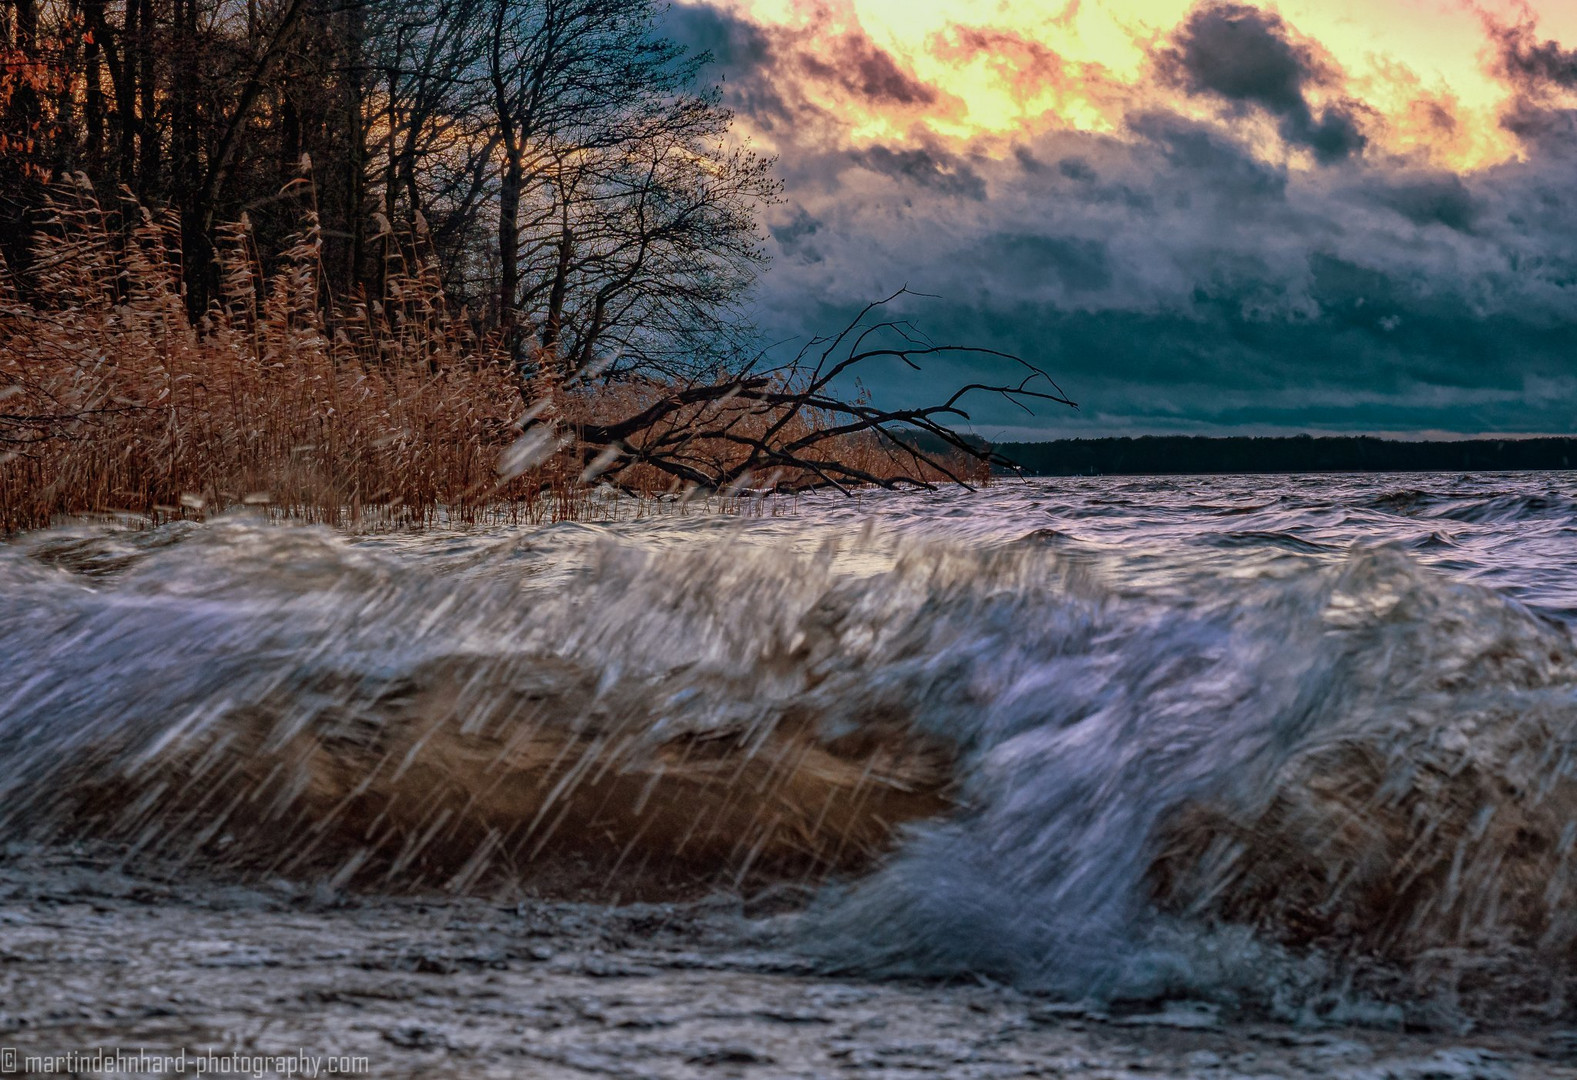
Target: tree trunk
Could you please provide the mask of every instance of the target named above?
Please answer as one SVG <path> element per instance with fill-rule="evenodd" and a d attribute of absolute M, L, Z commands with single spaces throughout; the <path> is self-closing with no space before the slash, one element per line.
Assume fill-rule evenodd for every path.
<path fill-rule="evenodd" d="M 541 337 L 542 345 L 547 352 L 555 349 L 562 334 L 563 312 L 573 247 L 573 233 L 567 223 L 563 226 L 558 247 L 558 260 L 553 283 L 550 290 L 547 315 Z"/>
<path fill-rule="evenodd" d="M 55 129 L 49 136 L 54 145 L 53 168 L 59 173 L 81 167 L 77 156 L 79 140 L 78 128 L 77 89 L 73 73 L 85 65 L 79 54 L 83 45 L 81 33 L 55 34 L 58 62 L 67 75 L 55 85 L 51 113 L 55 120 Z M 74 28 L 81 24 L 80 0 L 67 0 L 66 16 Z"/>
<path fill-rule="evenodd" d="M 519 251 L 519 212 L 524 182 L 524 167 L 519 147 L 511 147 L 506 150 L 506 161 L 500 186 L 500 206 L 498 234 L 500 265 L 499 320 L 511 358 L 518 363 L 523 359 L 518 353 L 520 342 L 517 308 L 520 288 Z"/>
<path fill-rule="evenodd" d="M 115 94 L 116 111 L 113 129 L 106 99 L 101 86 L 101 74 L 95 62 L 87 73 L 90 89 L 96 92 L 97 107 L 90 110 L 89 123 L 97 125 L 98 139 L 96 146 L 100 167 L 106 166 L 111 149 L 118 155 L 123 144 L 125 120 L 120 106 L 125 74 L 122 58 L 124 51 L 124 39 L 119 52 L 116 47 L 116 35 L 108 23 L 105 11 L 105 0 L 88 0 L 82 8 L 86 29 L 91 33 L 93 56 L 101 57 L 108 74 L 111 91 Z M 116 146 L 109 145 L 113 130 Z M 120 175 L 118 157 L 115 175 Z"/>
<path fill-rule="evenodd" d="M 279 107 L 280 125 L 279 130 L 280 147 L 279 166 L 282 176 L 293 176 L 299 166 L 303 147 L 300 119 L 298 112 L 288 92 L 281 95 Z"/>
<path fill-rule="evenodd" d="M 15 44 L 26 53 L 30 55 L 35 51 L 37 33 L 37 12 L 34 0 L 15 0 L 14 6 L 15 14 Z"/>
<path fill-rule="evenodd" d="M 136 82 L 137 68 L 135 46 L 138 35 L 138 20 L 141 6 L 138 0 L 126 0 L 124 26 L 121 36 L 121 64 L 116 89 L 116 105 L 119 134 L 117 172 L 121 182 L 129 186 L 133 184 L 136 156 L 136 142 L 138 131 Z"/>
<path fill-rule="evenodd" d="M 83 0 L 84 22 L 87 29 L 87 40 L 84 51 L 84 95 L 85 161 L 90 171 L 96 172 L 101 162 L 103 147 L 105 102 L 101 82 L 101 56 L 100 27 L 103 21 L 103 0 Z"/>
<path fill-rule="evenodd" d="M 232 175 L 244 133 L 270 74 L 279 61 L 302 20 L 307 0 L 289 0 L 272 40 L 259 57 L 238 97 L 236 105 L 214 152 L 193 204 L 184 244 L 190 263 L 199 260 L 193 268 L 193 279 L 201 283 L 200 295 L 192 295 L 189 302 L 199 311 L 204 309 L 215 285 L 211 235 L 220 194 Z"/>
<path fill-rule="evenodd" d="M 345 178 L 346 226 L 351 235 L 345 286 L 346 293 L 363 281 L 363 264 L 365 257 L 366 140 L 363 83 L 367 60 L 366 19 L 363 4 L 353 3 L 347 13 L 347 67 L 342 97 L 347 157 Z"/>
<path fill-rule="evenodd" d="M 579 346 L 574 371 L 583 371 L 589 369 L 594 358 L 595 345 L 602 332 L 607 309 L 608 296 L 600 292 L 596 300 L 592 316 Z"/>
<path fill-rule="evenodd" d="M 183 205 L 188 201 L 196 180 L 200 174 L 198 121 L 196 110 L 198 87 L 197 55 L 199 46 L 198 31 L 197 0 L 183 0 L 179 24 L 178 85 L 172 103 L 175 109 L 172 137 L 175 141 L 177 173 L 181 178 L 181 187 L 187 198 L 183 200 Z"/>
<path fill-rule="evenodd" d="M 139 142 L 140 154 L 138 191 L 144 198 L 158 189 L 161 155 L 160 135 L 157 115 L 156 92 L 156 71 L 157 29 L 153 0 L 141 0 L 140 39 L 140 97 Z"/>

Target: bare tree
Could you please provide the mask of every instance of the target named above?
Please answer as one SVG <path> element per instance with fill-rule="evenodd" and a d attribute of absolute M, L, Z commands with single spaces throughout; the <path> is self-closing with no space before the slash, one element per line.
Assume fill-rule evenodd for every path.
<path fill-rule="evenodd" d="M 457 295 L 474 299 L 466 274 L 476 245 L 492 243 L 477 234 L 484 201 L 497 196 L 495 165 L 500 136 L 488 118 L 489 89 L 486 74 L 489 6 L 487 0 L 439 0 L 434 5 L 374 4 L 369 11 L 369 64 L 375 77 L 370 98 L 378 115 L 372 119 L 382 145 L 372 153 L 372 188 L 380 193 L 384 213 L 393 221 L 425 222 Z"/>
<path fill-rule="evenodd" d="M 629 119 L 621 142 L 596 152 L 574 151 L 558 157 L 555 194 L 562 214 L 535 249 L 547 255 L 534 276 L 537 294 L 547 294 L 542 345 L 553 347 L 565 373 L 595 369 L 612 378 L 638 372 L 684 378 L 728 364 L 741 350 L 750 330 L 740 304 L 766 259 L 756 211 L 774 199 L 781 187 L 772 174 L 772 161 L 726 141 L 732 118 L 711 92 L 676 95 L 658 109 Z"/>
<path fill-rule="evenodd" d="M 538 0 L 529 4 L 492 0 L 487 67 L 501 152 L 498 213 L 499 317 L 513 354 L 522 359 L 528 331 L 535 331 L 546 346 L 556 347 L 588 238 L 577 236 L 576 228 L 591 200 L 608 197 L 602 183 L 583 183 L 637 144 L 642 133 L 685 114 L 674 107 L 709 58 L 688 55 L 683 48 L 657 35 L 653 0 Z"/>

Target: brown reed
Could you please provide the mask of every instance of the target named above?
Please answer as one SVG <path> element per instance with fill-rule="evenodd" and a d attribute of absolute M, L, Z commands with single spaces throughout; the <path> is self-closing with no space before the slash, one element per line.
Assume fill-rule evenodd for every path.
<path fill-rule="evenodd" d="M 575 440 L 580 425 L 633 415 L 675 387 L 660 380 L 565 385 L 551 361 L 536 365 L 543 374 L 523 381 L 498 347 L 447 301 L 437 261 L 420 219 L 400 236 L 379 216 L 388 253 L 381 296 L 328 297 L 321 272 L 322 239 L 308 178 L 297 179 L 285 191 L 301 201 L 303 228 L 275 265 L 264 269 L 246 218 L 220 229 L 215 251 L 221 299 L 198 319 L 188 313 L 178 217 L 142 206 L 124 191 L 115 210 L 104 208 L 85 175 L 58 184 L 26 279 L 0 264 L 0 531 L 42 527 L 66 514 L 126 513 L 151 522 L 210 514 L 239 504 L 263 505 L 277 517 L 348 526 L 372 521 L 398 525 L 579 518 L 591 511 L 586 447 Z M 731 415 L 741 406 L 722 399 L 685 412 L 667 422 L 692 425 L 696 435 L 681 452 L 714 463 L 744 454 L 738 442 L 707 431 L 766 433 L 786 444 L 831 421 L 809 410 L 783 420 L 769 409 Z M 836 438 L 831 451 L 874 476 L 915 471 L 914 460 L 868 432 Z M 500 458 L 521 436 L 522 417 L 551 420 L 564 435 L 528 469 L 499 471 Z M 681 490 L 673 475 L 638 463 L 603 477 L 634 494 L 653 495 Z M 804 470 L 783 470 L 753 483 L 797 489 L 817 482 Z"/>
<path fill-rule="evenodd" d="M 223 300 L 198 321 L 188 316 L 177 220 L 125 200 L 120 211 L 106 211 L 80 176 L 51 199 L 51 220 L 26 284 L 4 274 L 0 318 L 0 524 L 8 531 L 45 525 L 58 515 L 122 510 L 157 520 L 244 503 L 268 504 L 283 515 L 338 523 L 374 503 L 406 519 L 429 520 L 440 507 L 465 518 L 496 493 L 495 448 L 511 440 L 511 419 L 522 411 L 518 387 L 446 303 L 435 265 L 413 244 L 391 275 L 385 300 L 327 304 L 319 271 L 321 243 L 315 212 L 305 211 L 305 226 L 272 274 L 263 274 L 246 219 L 222 230 L 217 253 Z"/>

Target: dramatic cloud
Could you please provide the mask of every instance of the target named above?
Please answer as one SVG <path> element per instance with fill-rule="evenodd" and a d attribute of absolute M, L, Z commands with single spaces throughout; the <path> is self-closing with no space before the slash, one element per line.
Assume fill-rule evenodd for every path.
<path fill-rule="evenodd" d="M 1491 24 L 1490 33 L 1497 47 L 1500 70 L 1517 90 L 1517 96 L 1503 117 L 1502 124 L 1527 146 L 1539 148 L 1543 152 L 1577 152 L 1577 108 L 1573 108 L 1569 97 L 1577 90 L 1577 52 L 1564 49 L 1555 41 L 1540 41 L 1531 25 L 1501 26 Z"/>
<path fill-rule="evenodd" d="M 1159 54 L 1162 71 L 1192 94 L 1210 94 L 1240 107 L 1258 106 L 1278 119 L 1280 135 L 1289 143 L 1311 150 L 1322 163 L 1337 162 L 1362 151 L 1367 141 L 1351 108 L 1331 104 L 1317 118 L 1306 95 L 1306 87 L 1327 81 L 1328 74 L 1309 46 L 1294 42 L 1280 16 L 1241 4 L 1219 3 L 1197 8 L 1177 34 L 1175 46 Z"/>
<path fill-rule="evenodd" d="M 1463 179 L 1453 174 L 1429 174 L 1378 179 L 1371 183 L 1368 193 L 1378 202 L 1389 207 L 1419 226 L 1437 224 L 1462 232 L 1470 231 L 1482 206 Z"/>
<path fill-rule="evenodd" d="M 1490 28 L 1475 48 L 1505 89 L 1497 121 L 1522 141 L 1519 155 L 1474 169 L 1452 169 L 1427 146 L 1386 141 L 1396 116 L 1364 101 L 1324 49 L 1279 14 L 1245 4 L 1205 3 L 1156 36 L 1138 82 L 1108 90 L 1115 109 L 1097 130 L 1081 130 L 1050 115 L 1043 124 L 1002 135 L 957 136 L 936 119 L 950 106 L 945 80 L 921 76 L 845 18 L 819 39 L 802 28 L 764 30 L 703 6 L 681 9 L 688 39 L 717 53 L 729 101 L 779 155 L 787 196 L 769 215 L 775 264 L 762 283 L 756 317 L 772 339 L 835 328 L 863 303 L 906 285 L 935 297 L 906 299 L 904 312 L 935 338 L 1004 349 L 1045 364 L 1083 408 L 1029 418 L 981 401 L 976 430 L 998 436 L 1175 431 L 1577 432 L 1577 185 L 1577 53 L 1524 27 Z M 1083 79 L 1053 50 L 1023 33 L 957 27 L 929 39 L 940 58 L 996 73 L 1016 99 Z M 1439 88 L 1422 87 L 1401 105 L 1411 129 L 1462 146 L 1497 123 Z M 944 382 L 977 377 L 978 366 L 935 364 L 919 380 L 900 370 L 868 373 L 867 386 L 888 403 L 918 400 Z M 886 108 L 887 127 L 877 128 L 836 101 Z"/>
<path fill-rule="evenodd" d="M 984 57 L 999 75 L 1007 81 L 1017 99 L 1026 100 L 1046 88 L 1065 84 L 1070 78 L 1063 58 L 1045 44 L 1021 34 L 994 28 L 955 26 L 947 34 L 934 39 L 931 50 L 939 57 L 958 63 Z"/>
<path fill-rule="evenodd" d="M 1577 90 L 1577 51 L 1564 50 L 1556 41 L 1538 41 L 1533 26 L 1523 24 L 1512 27 L 1493 27 L 1492 32 L 1500 49 L 1500 61 L 1504 72 L 1524 87 L 1554 87 Z"/>
<path fill-rule="evenodd" d="M 905 69 L 890 53 L 878 46 L 858 24 L 838 25 L 824 12 L 818 12 L 807 24 L 790 28 L 756 26 L 734 14 L 704 4 L 676 6 L 667 16 L 664 31 L 697 52 L 709 52 L 727 77 L 731 105 L 771 129 L 790 119 L 799 120 L 826 110 L 812 102 L 811 88 L 827 90 L 872 110 L 926 108 L 942 104 L 940 92 Z"/>
<path fill-rule="evenodd" d="M 880 145 L 850 154 L 851 160 L 862 167 L 939 193 L 983 201 L 986 194 L 985 182 L 970 165 L 943 151 L 926 149 L 895 150 Z"/>
<path fill-rule="evenodd" d="M 687 4 L 670 9 L 663 28 L 664 32 L 696 53 L 706 53 L 712 57 L 716 70 L 724 75 L 729 104 L 758 127 L 770 130 L 781 123 L 792 120 L 794 111 L 785 95 L 793 89 L 774 76 L 777 60 L 772 39 L 766 30 L 737 16 L 706 4 Z"/>
<path fill-rule="evenodd" d="M 797 60 L 807 73 L 826 82 L 835 82 L 851 93 L 876 104 L 929 105 L 938 100 L 936 90 L 903 71 L 889 54 L 876 46 L 863 32 L 855 30 L 818 42 L 816 52 L 802 51 Z"/>

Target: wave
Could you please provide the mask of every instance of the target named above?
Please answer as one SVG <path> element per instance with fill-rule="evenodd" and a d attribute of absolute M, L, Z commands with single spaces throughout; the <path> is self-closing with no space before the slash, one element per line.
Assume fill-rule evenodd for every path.
<path fill-rule="evenodd" d="M 1450 497 L 1433 492 L 1410 488 L 1405 488 L 1385 492 L 1361 501 L 1360 505 L 1366 508 L 1406 516 L 1412 516 L 1448 501 Z"/>
<path fill-rule="evenodd" d="M 1329 546 L 1304 539 L 1292 533 L 1276 531 L 1245 531 L 1224 532 L 1213 537 L 1209 542 L 1216 546 L 1227 549 L 1269 547 L 1294 552 L 1310 554 L 1325 552 L 1331 550 Z"/>
<path fill-rule="evenodd" d="M 131 858 L 237 874 L 317 877 L 337 888 L 523 889 L 623 899 L 779 881 L 832 882 L 799 921 L 800 945 L 830 966 L 884 975 L 984 975 L 1075 998 L 1234 993 L 1269 1002 L 1376 962 L 1409 994 L 1542 1002 L 1577 971 L 1572 852 L 1577 843 L 1577 650 L 1568 629 L 1492 591 L 1449 581 L 1391 547 L 1315 556 L 1291 552 L 1259 571 L 1227 574 L 1179 553 L 1173 571 L 1136 588 L 1119 554 L 1066 547 L 1058 534 L 982 546 L 876 537 L 869 549 L 741 544 L 730 534 L 646 544 L 588 529 L 377 543 L 235 520 L 142 533 L 55 532 L 0 552 L 0 701 L 0 841 L 112 843 Z"/>
<path fill-rule="evenodd" d="M 1118 619 L 1089 636 L 1091 646 L 1028 675 L 997 698 L 985 724 L 999 733 L 968 765 L 960 815 L 914 831 L 892 863 L 826 905 L 818 915 L 817 938 L 864 968 L 930 976 L 975 970 L 1057 993 L 1137 997 L 1270 980 L 1266 945 L 1320 949 L 1339 956 L 1381 958 L 1439 991 L 1443 957 L 1500 973 L 1522 993 L 1546 993 L 1571 971 L 1576 940 L 1571 853 L 1577 834 L 1577 663 L 1568 631 L 1488 591 L 1447 583 L 1390 549 L 1355 553 L 1342 565 L 1254 585 L 1155 619 Z M 1176 933 L 1180 924 L 1252 928 L 1255 948 L 1224 949 L 1218 936 Z"/>
<path fill-rule="evenodd" d="M 1438 516 L 1458 521 L 1473 523 L 1509 523 L 1540 520 L 1553 520 L 1570 522 L 1577 519 L 1577 499 L 1551 492 L 1543 495 L 1506 493 L 1442 510 Z"/>
<path fill-rule="evenodd" d="M 1528 521 L 1577 521 L 1577 500 L 1553 491 L 1538 494 L 1523 492 L 1490 492 L 1464 491 L 1460 485 L 1449 493 L 1411 489 L 1398 489 L 1358 500 L 1356 506 L 1385 514 L 1411 518 L 1440 519 L 1478 525 L 1502 525 Z"/>
<path fill-rule="evenodd" d="M 751 872 L 810 876 L 859 865 L 881 847 L 893 823 L 946 809 L 948 747 L 874 718 L 843 735 L 823 735 L 795 696 L 806 676 L 771 670 L 815 648 L 788 644 L 804 614 L 793 572 L 764 572 L 722 547 L 671 560 L 608 548 L 582 589 L 529 592 L 513 551 L 488 551 L 492 575 L 433 575 L 356 548 L 325 532 L 228 524 L 178 536 L 49 538 L 7 563 L 0 629 L 11 659 L 0 679 L 0 698 L 10 702 L 0 727 L 0 834 L 35 841 L 86 838 L 123 844 L 137 856 L 260 874 L 316 875 L 337 886 L 473 888 L 507 875 L 539 889 L 642 893 L 682 891 Z M 97 588 L 74 587 L 39 563 L 94 577 Z"/>

